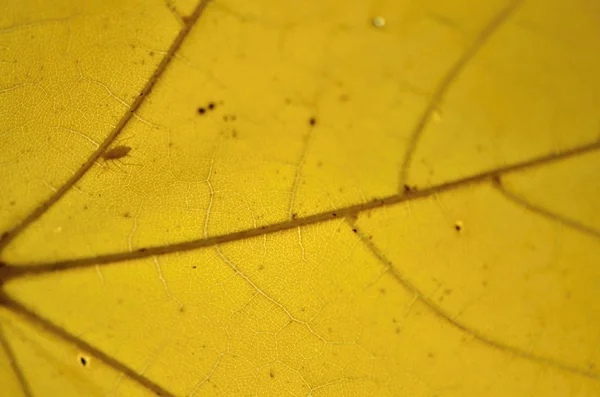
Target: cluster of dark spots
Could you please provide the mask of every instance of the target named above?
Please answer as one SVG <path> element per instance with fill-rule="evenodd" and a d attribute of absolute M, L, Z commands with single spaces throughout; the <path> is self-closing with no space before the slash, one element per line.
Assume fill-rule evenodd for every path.
<path fill-rule="evenodd" d="M 215 102 L 211 101 L 206 106 L 202 106 L 197 109 L 199 110 L 197 110 L 200 115 L 204 115 L 205 114 L 209 111 L 213 111 L 216 107 L 216 106 Z"/>
<path fill-rule="evenodd" d="M 223 117 L 223 121 L 225 122 L 232 121 L 236 121 L 237 117 L 235 114 L 230 114 L 228 115 L 224 115 Z"/>
<path fill-rule="evenodd" d="M 297 213 L 293 213 L 292 215 L 292 219 L 297 219 L 298 215 Z"/>

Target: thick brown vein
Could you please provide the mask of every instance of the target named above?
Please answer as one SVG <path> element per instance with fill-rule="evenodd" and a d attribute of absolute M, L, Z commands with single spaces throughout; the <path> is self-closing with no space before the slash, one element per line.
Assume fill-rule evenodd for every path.
<path fill-rule="evenodd" d="M 412 294 L 419 300 L 438 318 L 472 338 L 491 348 L 531 361 L 592 379 L 596 381 L 600 381 L 600 376 L 586 369 L 580 368 L 546 357 L 534 354 L 503 342 L 495 340 L 485 335 L 473 328 L 458 321 L 450 314 L 428 297 L 416 286 L 399 271 L 392 263 L 377 247 L 356 225 L 352 225 L 353 229 L 359 237 L 362 242 L 385 267 L 399 284 L 407 291 Z"/>
<path fill-rule="evenodd" d="M 22 370 L 17 361 L 16 356 L 7 340 L 1 327 L 0 328 L 0 344 L 6 355 L 7 356 L 14 374 L 16 377 L 20 385 L 24 395 L 27 397 L 33 397 L 30 387 L 26 379 Z"/>
<path fill-rule="evenodd" d="M 111 368 L 125 375 L 131 380 L 135 382 L 159 396 L 170 397 L 176 397 L 171 393 L 156 383 L 135 371 L 119 361 L 53 323 L 47 319 L 40 316 L 25 306 L 9 297 L 0 291 L 0 304 L 7 309 L 23 318 L 23 319 L 66 342 L 89 354 Z"/>
<path fill-rule="evenodd" d="M 398 188 L 398 192 L 402 192 L 407 181 L 409 168 L 421 136 L 432 116 L 450 87 L 456 80 L 465 67 L 473 58 L 485 45 L 491 37 L 508 19 L 522 2 L 518 0 L 511 3 L 497 14 L 480 33 L 468 49 L 462 55 L 450 69 L 439 84 L 434 93 L 428 105 L 411 134 L 408 146 L 405 152 L 400 172 Z"/>
<path fill-rule="evenodd" d="M 182 28 L 162 60 L 155 71 L 150 77 L 130 107 L 120 120 L 114 129 L 99 146 L 86 161 L 50 198 L 35 209 L 17 225 L 12 229 L 4 233 L 0 239 L 0 253 L 11 241 L 31 224 L 39 218 L 64 196 L 89 170 L 115 140 L 127 125 L 136 112 L 141 106 L 165 71 L 193 27 L 200 17 L 210 0 L 201 0 L 191 15 L 186 19 L 186 23 Z"/>
<path fill-rule="evenodd" d="M 597 238 L 600 238 L 600 231 L 559 214 L 532 203 L 510 191 L 503 186 L 499 178 L 495 178 L 493 186 L 506 198 L 510 201 L 534 213 L 542 216 L 552 221 L 557 222 L 563 225 L 577 230 Z"/>
<path fill-rule="evenodd" d="M 166 245 L 144 248 L 131 252 L 123 252 L 84 258 L 80 258 L 48 263 L 26 263 L 0 266 L 0 285 L 9 280 L 27 276 L 44 274 L 113 263 L 172 253 L 189 251 L 205 247 L 213 246 L 278 232 L 318 223 L 342 217 L 353 217 L 362 212 L 426 197 L 471 185 L 478 184 L 499 178 L 503 175 L 526 170 L 533 167 L 541 166 L 587 153 L 600 149 L 600 141 L 556 153 L 554 153 L 470 176 L 408 193 L 397 194 L 365 203 L 353 205 L 292 220 L 216 236 Z"/>

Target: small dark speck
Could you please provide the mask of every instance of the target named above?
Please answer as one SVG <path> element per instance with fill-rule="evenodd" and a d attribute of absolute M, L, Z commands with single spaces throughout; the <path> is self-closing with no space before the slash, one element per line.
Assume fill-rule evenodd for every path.
<path fill-rule="evenodd" d="M 354 228 L 351 230 L 355 233 L 357 233 L 357 229 L 355 228 Z"/>
<path fill-rule="evenodd" d="M 195 265 L 191 267 L 194 269 L 195 269 L 198 267 Z"/>
<path fill-rule="evenodd" d="M 128 218 L 132 217 L 131 216 L 129 212 L 125 212 L 123 215 L 123 217 Z"/>
<path fill-rule="evenodd" d="M 309 120 L 309 123 L 311 126 L 315 126 L 316 124 L 316 119 L 315 117 L 311 117 Z"/>
<path fill-rule="evenodd" d="M 332 213 L 333 218 L 334 217 L 337 217 L 337 213 L 333 212 L 335 213 Z"/>
<path fill-rule="evenodd" d="M 198 109 L 198 113 L 201 114 L 201 115 L 206 113 L 206 109 L 203 107 L 199 107 Z"/>
<path fill-rule="evenodd" d="M 210 110 L 214 110 L 215 106 L 215 103 L 214 102 L 210 102 L 208 105 L 208 109 Z"/>
<path fill-rule="evenodd" d="M 146 252 L 147 250 L 147 248 L 141 248 L 137 251 L 139 252 L 143 253 L 141 252 Z"/>
<path fill-rule="evenodd" d="M 85 357 L 81 356 L 79 359 L 80 362 L 83 367 L 87 366 L 87 359 Z"/>
<path fill-rule="evenodd" d="M 455 230 L 458 232 L 460 232 L 462 230 L 462 226 L 458 223 L 457 222 L 454 226 Z"/>
<path fill-rule="evenodd" d="M 296 219 L 298 215 L 297 213 L 293 213 L 292 215 L 292 219 Z"/>
<path fill-rule="evenodd" d="M 274 378 L 275 376 L 274 372 L 271 370 L 269 373 L 270 378 Z"/>

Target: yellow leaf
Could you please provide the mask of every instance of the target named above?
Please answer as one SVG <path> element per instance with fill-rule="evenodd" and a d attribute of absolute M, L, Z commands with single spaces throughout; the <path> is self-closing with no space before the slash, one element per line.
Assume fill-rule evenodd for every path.
<path fill-rule="evenodd" d="M 599 6 L 592 1 L 399 1 L 395 0 L 286 2 L 271 0 L 40 2 L 11 0 L 0 7 L 0 396 L 532 396 L 600 396 L 600 177 L 600 103 Z"/>

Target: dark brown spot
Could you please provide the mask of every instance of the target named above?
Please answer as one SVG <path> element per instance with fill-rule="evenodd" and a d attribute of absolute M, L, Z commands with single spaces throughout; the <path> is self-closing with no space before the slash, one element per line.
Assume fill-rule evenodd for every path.
<path fill-rule="evenodd" d="M 292 215 L 292 219 L 296 219 L 298 215 L 297 213 L 293 213 Z"/>
<path fill-rule="evenodd" d="M 208 107 L 209 110 L 214 110 L 216 105 L 215 104 L 214 102 L 209 102 L 207 107 Z"/>
<path fill-rule="evenodd" d="M 275 376 L 274 372 L 272 371 L 274 370 L 270 370 L 269 374 L 270 378 L 274 378 Z"/>
<path fill-rule="evenodd" d="M 85 357 L 81 356 L 80 355 L 79 360 L 82 366 L 87 366 L 87 359 Z"/>
<path fill-rule="evenodd" d="M 195 265 L 193 265 L 192 268 L 195 269 L 198 267 Z"/>
<path fill-rule="evenodd" d="M 455 230 L 458 232 L 460 232 L 462 230 L 462 226 L 458 223 L 457 222 L 454 226 Z"/>
<path fill-rule="evenodd" d="M 198 109 L 198 113 L 202 115 L 206 113 L 206 109 L 203 107 L 199 107 Z"/>
<path fill-rule="evenodd" d="M 137 251 L 141 253 L 148 251 L 147 250 L 149 249 L 145 248 L 141 248 Z"/>
<path fill-rule="evenodd" d="M 355 228 L 354 228 L 351 230 L 355 233 L 357 233 L 357 229 Z"/>
<path fill-rule="evenodd" d="M 316 119 L 315 117 L 311 117 L 309 120 L 309 123 L 311 126 L 315 126 L 316 124 Z"/>

